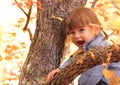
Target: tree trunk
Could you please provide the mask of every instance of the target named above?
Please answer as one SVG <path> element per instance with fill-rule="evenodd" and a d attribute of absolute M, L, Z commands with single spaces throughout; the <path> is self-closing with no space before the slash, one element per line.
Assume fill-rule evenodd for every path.
<path fill-rule="evenodd" d="M 53 80 L 53 81 L 45 85 L 69 85 L 69 82 L 70 84 L 73 80 L 74 79 L 79 75 L 84 72 L 88 69 L 98 65 L 100 65 L 104 63 L 108 63 L 107 64 L 114 62 L 120 62 L 120 45 L 117 47 L 111 46 L 102 48 L 92 49 L 83 53 L 78 57 L 74 59 L 74 61 L 69 64 L 57 74 L 56 75 Z"/>
<path fill-rule="evenodd" d="M 37 14 L 37 24 L 35 34 L 31 44 L 29 52 L 25 62 L 22 69 L 19 81 L 19 85 L 42 85 L 47 82 L 47 76 L 50 71 L 56 68 L 60 65 L 60 60 L 62 56 L 64 47 L 65 38 L 64 23 L 62 20 L 63 19 L 68 15 L 70 11 L 71 11 L 77 7 L 85 5 L 85 4 L 87 0 L 39 0 L 42 4 L 45 10 L 43 11 L 42 11 L 38 9 Z"/>

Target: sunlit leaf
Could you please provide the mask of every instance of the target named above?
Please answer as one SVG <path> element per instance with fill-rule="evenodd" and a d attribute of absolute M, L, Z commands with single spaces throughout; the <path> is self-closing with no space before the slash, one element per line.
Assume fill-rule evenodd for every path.
<path fill-rule="evenodd" d="M 10 60 L 12 60 L 12 57 L 10 56 L 6 56 L 5 59 L 9 61 Z"/>
<path fill-rule="evenodd" d="M 96 7 L 100 8 L 104 5 L 101 3 L 100 3 L 96 5 L 98 6 Z"/>
<path fill-rule="evenodd" d="M 23 42 L 20 43 L 23 48 L 26 48 L 26 44 Z"/>
<path fill-rule="evenodd" d="M 120 77 L 117 76 L 115 71 L 106 69 L 105 70 L 104 68 L 103 73 L 106 79 L 107 78 L 108 78 L 111 85 L 120 85 Z"/>
<path fill-rule="evenodd" d="M 12 51 L 11 46 L 9 45 L 7 45 L 5 51 L 6 53 L 10 54 Z"/>
<path fill-rule="evenodd" d="M 110 71 L 106 69 L 105 70 L 104 68 L 103 73 L 106 79 L 107 78 L 111 78 L 113 74 L 113 71 Z M 111 73 L 112 73 L 112 74 L 111 75 Z"/>
<path fill-rule="evenodd" d="M 80 57 L 78 60 L 80 64 L 82 64 L 84 59 L 84 57 Z"/>
<path fill-rule="evenodd" d="M 80 49 L 75 52 L 74 53 L 72 57 L 74 58 L 79 54 L 85 51 L 82 49 Z"/>
<path fill-rule="evenodd" d="M 109 63 L 112 55 L 111 51 L 109 54 L 107 51 L 106 55 L 107 57 L 106 62 Z"/>
<path fill-rule="evenodd" d="M 17 3 L 15 2 L 11 5 L 17 5 L 17 7 L 22 7 L 24 5 L 21 3 Z"/>
<path fill-rule="evenodd" d="M 18 46 L 14 45 L 13 44 L 11 48 L 14 50 L 17 50 L 18 48 Z"/>
<path fill-rule="evenodd" d="M 3 59 L 1 55 L 0 56 L 0 61 L 4 60 Z"/>
<path fill-rule="evenodd" d="M 112 44 L 114 51 L 117 51 L 118 52 L 120 48 L 119 47 L 112 39 L 111 41 L 113 42 L 113 46 Z"/>
<path fill-rule="evenodd" d="M 8 33 L 12 36 L 14 37 L 18 34 L 15 33 Z"/>
<path fill-rule="evenodd" d="M 33 2 L 39 9 L 44 11 L 43 4 L 42 6 L 41 2 L 37 1 L 35 2 Z"/>
<path fill-rule="evenodd" d="M 16 22 L 21 23 L 25 21 L 25 19 L 23 18 L 21 18 Z"/>
<path fill-rule="evenodd" d="M 95 54 L 94 56 L 93 52 L 88 52 L 90 53 L 90 57 L 94 60 L 95 60 Z"/>

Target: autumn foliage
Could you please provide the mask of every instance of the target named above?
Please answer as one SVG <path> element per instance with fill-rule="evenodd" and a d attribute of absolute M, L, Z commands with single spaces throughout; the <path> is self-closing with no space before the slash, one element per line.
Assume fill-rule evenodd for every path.
<path fill-rule="evenodd" d="M 0 24 L 0 30 L 1 28 L 0 35 L 0 85 L 17 85 L 22 66 L 24 62 L 27 55 L 32 38 L 33 37 L 36 23 L 36 8 L 37 8 L 42 11 L 46 10 L 45 9 L 42 4 L 42 3 L 35 0 L 8 0 L 6 1 L 1 1 L 0 8 L 1 6 L 0 10 L 3 11 L 6 7 L 8 11 L 8 12 L 1 12 L 1 15 L 4 15 L 7 17 L 7 18 L 0 16 L 0 22 L 3 24 Z M 119 4 L 115 3 L 116 2 L 111 2 L 111 0 L 99 0 L 94 8 L 94 9 L 99 17 L 103 25 L 101 26 L 105 29 L 102 29 L 109 35 L 105 36 L 112 41 L 110 42 L 113 43 L 113 46 L 116 51 L 118 50 L 118 45 L 117 47 L 116 43 L 120 43 L 120 8 Z M 103 72 L 106 78 L 110 78 L 111 80 L 111 84 L 118 85 L 117 82 L 114 84 L 114 81 L 120 80 L 113 71 L 110 71 L 106 69 Z M 91 57 L 94 61 L 95 57 L 94 55 L 91 51 L 90 53 Z M 108 64 L 110 59 L 111 54 L 106 54 L 108 55 L 107 62 Z M 85 5 L 88 6 L 92 4 L 91 0 L 89 0 L 88 4 Z M 82 59 L 79 59 L 79 62 L 82 63 Z M 72 51 L 71 49 L 70 54 L 65 55 L 67 56 L 70 55 Z M 10 9 L 15 10 L 9 12 L 9 11 Z M 61 18 L 57 17 L 59 19 L 61 20 Z M 75 55 L 78 53 L 76 52 L 74 55 Z M 78 51 L 81 52 L 82 52 L 82 50 Z M 56 18 L 56 17 L 52 16 L 55 18 Z M 113 0 L 116 1 L 118 0 Z M 4 14 L 9 14 L 7 15 Z M 9 3 L 9 7 L 8 5 Z"/>

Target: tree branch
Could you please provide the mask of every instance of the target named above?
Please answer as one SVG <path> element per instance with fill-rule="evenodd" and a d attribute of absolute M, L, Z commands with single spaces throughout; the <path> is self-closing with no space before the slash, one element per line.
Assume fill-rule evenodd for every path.
<path fill-rule="evenodd" d="M 77 58 L 63 69 L 57 74 L 56 75 L 53 80 L 53 81 L 48 83 L 47 85 L 69 85 L 69 83 L 70 83 L 79 75 L 84 72 L 88 69 L 98 65 L 100 65 L 104 63 L 106 63 L 119 62 L 120 60 L 120 44 L 119 46 L 117 45 L 118 46 L 116 50 L 115 46 L 103 47 L 99 47 L 95 49 L 90 49 L 90 50 L 83 53 Z M 112 53 L 112 55 L 110 56 L 107 55 L 110 53 Z"/>
<path fill-rule="evenodd" d="M 91 8 L 94 8 L 98 0 L 94 0 L 92 4 Z"/>
<path fill-rule="evenodd" d="M 119 11 L 120 9 L 115 3 L 115 1 L 111 0 L 112 3 Z"/>
<path fill-rule="evenodd" d="M 23 28 L 23 31 L 28 31 L 28 32 L 30 36 L 30 40 L 32 40 L 32 34 L 30 30 L 30 29 L 27 28 L 30 20 L 30 16 L 32 11 L 32 3 L 28 5 L 30 5 L 30 7 L 28 13 L 25 12 L 22 7 L 19 6 L 19 7 L 26 16 L 27 18 L 25 25 Z M 18 3 L 17 0 L 14 1 L 17 3 Z"/>
<path fill-rule="evenodd" d="M 23 9 L 23 8 L 19 6 L 19 7 L 26 16 L 27 16 L 27 14 Z M 14 1 L 17 3 L 18 3 L 17 0 Z"/>

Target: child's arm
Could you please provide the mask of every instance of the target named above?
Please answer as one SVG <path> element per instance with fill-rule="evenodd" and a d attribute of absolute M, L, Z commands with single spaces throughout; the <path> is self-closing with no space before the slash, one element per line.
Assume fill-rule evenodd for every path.
<path fill-rule="evenodd" d="M 60 69 L 65 68 L 73 59 L 71 55 L 68 60 L 64 62 L 61 66 L 59 66 Z"/>

